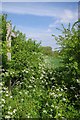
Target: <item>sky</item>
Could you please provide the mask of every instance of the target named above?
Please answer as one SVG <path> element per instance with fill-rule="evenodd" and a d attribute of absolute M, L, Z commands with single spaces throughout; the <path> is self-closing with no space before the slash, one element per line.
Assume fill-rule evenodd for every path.
<path fill-rule="evenodd" d="M 78 2 L 80 0 L 2 0 L 0 1 L 7 2 Z"/>
<path fill-rule="evenodd" d="M 3 13 L 7 13 L 8 15 L 8 20 L 11 20 L 14 27 L 15 25 L 16 27 L 16 29 L 21 31 L 26 34 L 27 39 L 28 38 L 31 38 L 35 40 L 37 40 L 37 42 L 40 42 L 41 40 L 41 45 L 44 46 L 51 46 L 53 50 L 57 47 L 56 42 L 52 36 L 52 34 L 58 35 L 61 33 L 55 28 L 61 28 L 61 24 L 64 24 L 65 27 L 67 27 L 69 23 L 73 24 L 78 18 L 78 3 L 76 2 L 8 2 L 10 0 L 7 0 L 7 2 L 4 2 L 2 4 L 2 9 Z M 1 12 L 1 8 L 0 6 L 0 10 Z M 0 5 L 1 7 L 1 3 Z"/>

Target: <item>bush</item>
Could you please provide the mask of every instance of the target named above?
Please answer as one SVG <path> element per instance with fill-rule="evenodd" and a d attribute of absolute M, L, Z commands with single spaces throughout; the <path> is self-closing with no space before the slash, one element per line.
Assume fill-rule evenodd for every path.
<path fill-rule="evenodd" d="M 79 66 L 80 68 L 80 63 L 79 59 L 77 59 L 79 51 L 79 40 L 77 39 L 78 31 L 73 30 L 71 34 L 70 30 L 64 29 L 65 36 L 61 36 L 57 39 L 60 44 L 62 47 L 61 51 L 60 51 L 59 55 L 61 55 L 63 61 L 63 65 L 61 67 L 57 67 L 56 69 L 50 67 L 46 67 L 44 60 L 44 56 L 42 53 L 42 49 L 39 44 L 38 44 L 30 39 L 26 41 L 26 38 L 24 34 L 20 32 L 13 29 L 16 32 L 17 36 L 16 38 L 12 38 L 12 45 L 11 49 L 12 57 L 11 62 L 7 61 L 6 54 L 6 46 L 5 35 L 7 34 L 3 34 L 3 37 L 5 42 L 2 42 L 2 50 L 3 54 L 2 58 L 4 62 L 3 63 L 3 73 L 1 74 L 2 78 L 2 83 L 0 83 L 0 87 L 2 95 L 2 97 L 0 101 L 2 104 L 2 117 L 3 119 L 8 118 L 38 118 L 42 119 L 41 118 L 45 119 L 50 118 L 58 120 L 59 119 L 66 119 L 64 120 L 72 119 L 76 119 L 78 120 L 80 118 L 79 99 L 79 87 L 80 83 L 79 81 L 80 71 Z M 11 80 L 11 94 L 9 90 L 9 83 Z M 2 28 L 4 32 L 4 27 L 2 27 Z M 6 19 L 4 17 L 5 21 L 6 23 Z"/>

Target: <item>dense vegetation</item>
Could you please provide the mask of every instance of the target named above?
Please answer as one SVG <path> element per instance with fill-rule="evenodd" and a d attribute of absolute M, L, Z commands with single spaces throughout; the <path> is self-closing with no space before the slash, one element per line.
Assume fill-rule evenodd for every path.
<path fill-rule="evenodd" d="M 7 51 L 6 42 L 6 25 L 7 21 L 5 15 L 3 15 L 2 18 L 2 30 L 1 28 L 0 33 L 2 36 L 2 42 L 0 42 L 2 46 L 2 52 L 1 50 L 2 58 L 2 71 L 1 75 L 2 77 L 2 81 L 0 84 L 0 88 L 2 95 L 1 101 L 2 105 L 2 118 L 48 118 L 46 119 L 51 118 L 58 120 L 73 120 L 71 119 L 79 120 L 80 118 L 80 65 L 80 40 L 79 35 L 80 31 L 74 27 L 71 30 L 70 24 L 66 30 L 63 25 L 63 29 L 62 36 L 58 36 L 58 37 L 54 36 L 56 41 L 61 47 L 59 51 L 52 52 L 52 49 L 49 47 L 43 47 L 39 44 L 35 43 L 37 42 L 35 41 L 30 40 L 32 39 L 26 40 L 26 36 L 21 32 L 14 29 L 13 30 L 17 35 L 16 39 L 12 37 L 11 55 L 12 55 L 11 61 L 7 61 L 7 57 L 6 55 Z M 54 57 L 56 62 L 57 57 L 59 60 L 58 64 L 62 64 L 56 67 L 54 67 Z M 46 56 L 49 58 L 53 59 L 53 62 L 51 62 L 50 61 L 48 67 L 47 64 L 48 64 Z M 11 81 L 11 86 L 9 86 L 9 81 Z M 50 62 L 51 66 L 49 68 Z"/>

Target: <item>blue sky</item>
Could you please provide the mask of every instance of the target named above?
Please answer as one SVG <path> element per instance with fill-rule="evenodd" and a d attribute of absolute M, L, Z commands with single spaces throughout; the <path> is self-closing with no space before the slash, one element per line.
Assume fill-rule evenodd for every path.
<path fill-rule="evenodd" d="M 7 13 L 8 15 L 8 20 L 11 20 L 13 25 L 16 25 L 16 29 L 18 29 L 25 33 L 27 38 L 30 38 L 35 39 L 39 42 L 40 41 L 42 41 L 42 45 L 45 46 L 50 46 L 54 49 L 56 47 L 57 47 L 56 43 L 54 39 L 51 35 L 53 34 L 57 35 L 61 33 L 57 30 L 56 31 L 57 26 L 58 28 L 62 28 L 61 27 L 62 22 L 65 26 L 66 27 L 70 21 L 71 25 L 73 23 L 77 20 L 78 16 L 78 3 L 76 2 L 3 2 L 2 4 L 2 8 L 3 12 Z"/>
<path fill-rule="evenodd" d="M 78 2 L 80 0 L 2 0 L 0 1 L 7 2 Z"/>

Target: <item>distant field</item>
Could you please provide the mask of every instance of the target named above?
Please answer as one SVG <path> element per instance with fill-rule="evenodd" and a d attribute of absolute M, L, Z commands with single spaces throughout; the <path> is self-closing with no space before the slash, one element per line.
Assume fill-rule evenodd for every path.
<path fill-rule="evenodd" d="M 46 55 L 44 60 L 45 62 L 47 67 L 57 68 L 57 67 L 61 66 L 60 59 L 59 57 L 47 56 Z"/>

